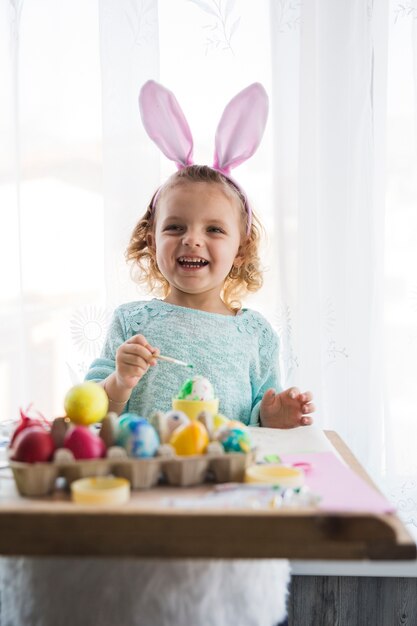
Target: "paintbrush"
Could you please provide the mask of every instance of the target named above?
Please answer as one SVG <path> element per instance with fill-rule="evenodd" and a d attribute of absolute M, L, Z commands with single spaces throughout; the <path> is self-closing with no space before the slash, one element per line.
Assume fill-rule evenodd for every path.
<path fill-rule="evenodd" d="M 179 365 L 190 368 L 193 368 L 194 366 L 183 361 L 173 358 L 174 357 L 165 356 L 158 354 L 159 355 L 154 355 L 154 358 L 159 359 L 159 360 L 174 364 Z"/>

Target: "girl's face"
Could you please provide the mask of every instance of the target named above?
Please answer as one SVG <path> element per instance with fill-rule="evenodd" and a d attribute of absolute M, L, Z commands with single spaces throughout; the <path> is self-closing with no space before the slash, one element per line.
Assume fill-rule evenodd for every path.
<path fill-rule="evenodd" d="M 220 186 L 214 183 L 199 182 L 193 183 L 186 182 L 180 184 L 165 192 L 156 208 L 156 223 L 151 245 L 156 249 L 156 258 L 159 269 L 172 287 L 168 299 L 173 303 L 189 305 L 191 296 L 199 297 L 201 301 L 211 299 L 214 308 L 225 309 L 220 297 L 225 279 L 233 265 L 240 265 L 244 259 L 239 254 L 243 226 L 237 201 L 227 195 Z"/>

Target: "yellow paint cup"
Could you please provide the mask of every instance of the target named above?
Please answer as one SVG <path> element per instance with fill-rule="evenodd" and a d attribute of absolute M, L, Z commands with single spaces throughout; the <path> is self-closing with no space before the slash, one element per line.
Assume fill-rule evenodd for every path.
<path fill-rule="evenodd" d="M 172 406 L 173 410 L 179 410 L 185 413 L 191 420 L 195 420 L 201 412 L 206 411 L 214 415 L 218 413 L 219 399 L 215 399 L 210 401 L 188 400 L 173 398 L 172 401 Z"/>
<path fill-rule="evenodd" d="M 304 475 L 303 471 L 297 468 L 278 464 L 260 464 L 250 466 L 246 469 L 244 481 L 247 483 L 256 483 L 273 484 L 281 486 L 285 488 L 296 488 L 301 487 L 304 483 Z"/>

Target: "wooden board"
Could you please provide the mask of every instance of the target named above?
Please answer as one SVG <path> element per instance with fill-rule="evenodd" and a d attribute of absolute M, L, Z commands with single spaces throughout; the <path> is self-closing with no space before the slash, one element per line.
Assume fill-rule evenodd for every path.
<path fill-rule="evenodd" d="M 314 507 L 292 510 L 211 510 L 195 509 L 188 511 L 170 508 L 162 501 L 167 497 L 198 497 L 210 490 L 210 485 L 187 489 L 160 487 L 144 492 L 133 492 L 129 503 L 121 507 L 91 507 L 75 505 L 64 491 L 57 492 L 49 498 L 31 499 L 18 497 L 12 479 L 2 478 L 0 492 L 0 555 L 48 556 L 107 556 L 180 558 L 184 557 L 326 559 L 416 559 L 416 545 L 396 515 L 349 514 L 320 512 Z M 370 480 L 351 452 L 336 433 L 326 432 L 327 436 L 348 464 L 366 480 Z"/>
<path fill-rule="evenodd" d="M 288 626 L 349 626 L 367 624 L 381 626 L 415 626 L 417 622 L 417 578 L 413 577 L 392 578 L 375 576 L 306 576 L 292 575 L 288 606 Z"/>

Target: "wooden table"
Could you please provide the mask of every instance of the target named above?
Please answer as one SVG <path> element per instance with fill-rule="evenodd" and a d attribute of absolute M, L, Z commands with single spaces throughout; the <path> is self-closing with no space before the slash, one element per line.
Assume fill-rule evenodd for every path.
<path fill-rule="evenodd" d="M 210 485 L 189 489 L 160 487 L 144 492 L 133 492 L 129 503 L 121 507 L 93 507 L 75 505 L 63 491 L 43 499 L 31 499 L 18 497 L 12 479 L 1 478 L 0 501 L 0 554 L 10 556 L 85 556 L 239 558 L 339 559 L 416 559 L 416 545 L 398 518 L 392 514 L 379 515 L 360 513 L 329 513 L 310 507 L 282 510 L 180 510 L 167 507 L 160 501 L 165 497 L 196 497 L 210 490 Z M 325 434 L 350 467 L 368 481 L 372 482 L 337 433 L 329 431 Z"/>

